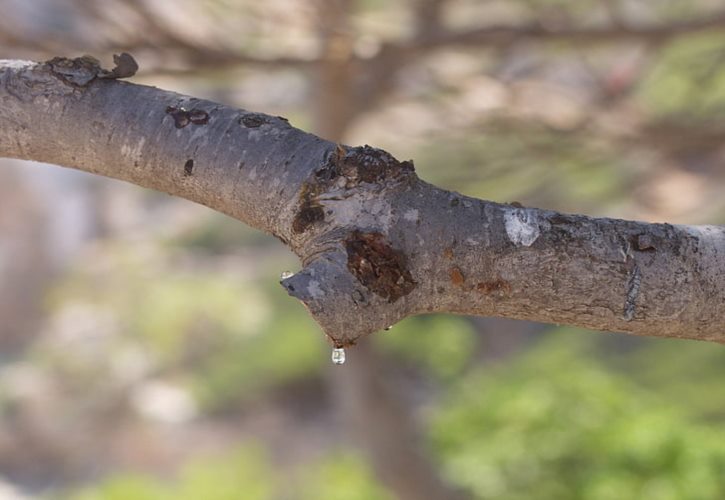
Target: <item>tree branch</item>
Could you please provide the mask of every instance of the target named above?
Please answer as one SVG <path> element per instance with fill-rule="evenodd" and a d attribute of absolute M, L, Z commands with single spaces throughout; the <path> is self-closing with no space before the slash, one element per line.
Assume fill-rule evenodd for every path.
<path fill-rule="evenodd" d="M 399 162 L 383 151 L 369 147 L 347 147 L 328 142 L 290 126 L 285 119 L 254 113 L 153 88 L 98 77 L 102 72 L 90 58 L 57 59 L 41 64 L 18 61 L 0 61 L 0 155 L 57 164 L 127 181 L 203 204 L 280 238 L 302 258 L 303 270 L 282 282 L 288 292 L 303 302 L 336 346 L 352 345 L 360 337 L 390 325 L 413 313 L 440 312 L 519 318 L 659 337 L 679 337 L 725 342 L 725 228 L 712 226 L 679 226 L 587 217 L 492 203 L 436 188 L 418 179 L 410 162 Z"/>
<path fill-rule="evenodd" d="M 722 31 L 725 27 L 725 11 L 720 11 L 706 17 L 696 19 L 649 26 L 635 26 L 616 24 L 598 27 L 567 27 L 553 28 L 537 23 L 517 26 L 507 25 L 496 25 L 480 27 L 460 31 L 440 30 L 432 36 L 412 42 L 399 45 L 398 49 L 407 52 L 416 52 L 445 47 L 478 47 L 482 46 L 493 47 L 507 46 L 520 41 L 533 40 L 545 42 L 575 42 L 579 48 L 582 44 L 589 45 L 607 43 L 618 43 L 635 41 L 660 42 L 680 36 L 710 31 Z"/>

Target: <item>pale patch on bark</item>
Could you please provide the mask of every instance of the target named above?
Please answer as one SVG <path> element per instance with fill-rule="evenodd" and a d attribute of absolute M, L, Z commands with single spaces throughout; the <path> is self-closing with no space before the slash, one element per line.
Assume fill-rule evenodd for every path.
<path fill-rule="evenodd" d="M 506 232 L 510 240 L 516 245 L 531 246 L 536 240 L 540 234 L 540 228 L 536 214 L 528 210 L 510 210 L 504 212 L 504 219 Z"/>
<path fill-rule="evenodd" d="M 146 138 L 141 138 L 136 144 L 135 146 L 131 146 L 126 143 L 123 144 L 121 148 L 121 154 L 125 157 L 131 160 L 136 160 L 140 159 L 144 144 L 145 144 Z"/>
<path fill-rule="evenodd" d="M 369 195 L 364 193 L 357 194 L 340 199 L 336 197 L 336 193 L 332 192 L 329 199 L 321 198 L 320 200 L 325 207 L 333 210 L 334 214 L 333 220 L 335 221 L 336 225 L 358 227 L 379 227 L 385 231 L 389 230 L 392 220 L 392 211 L 391 204 L 383 200 L 376 200 L 371 203 Z"/>
<path fill-rule="evenodd" d="M 412 209 L 405 212 L 404 217 L 405 220 L 415 223 L 419 220 L 419 211 L 416 209 Z"/>
<path fill-rule="evenodd" d="M 311 297 L 318 299 L 322 298 L 325 294 L 323 290 L 320 287 L 320 283 L 315 280 L 311 280 L 308 285 L 307 290 Z"/>

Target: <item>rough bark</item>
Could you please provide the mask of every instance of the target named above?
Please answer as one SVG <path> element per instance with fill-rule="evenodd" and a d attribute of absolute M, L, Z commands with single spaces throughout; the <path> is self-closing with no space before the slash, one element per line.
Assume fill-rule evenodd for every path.
<path fill-rule="evenodd" d="M 149 87 L 118 81 L 90 58 L 55 59 L 46 63 L 0 61 L 0 152 L 2 156 L 53 163 L 131 182 L 203 204 L 277 236 L 300 256 L 304 269 L 282 283 L 289 293 L 302 301 L 334 344 L 342 347 L 415 313 L 438 312 L 511 317 L 652 336 L 725 341 L 725 228 L 716 226 L 678 226 L 571 215 L 474 199 L 430 185 L 417 178 L 411 162 L 399 162 L 386 152 L 370 147 L 350 147 L 330 142 L 292 127 L 285 119 L 242 110 Z"/>

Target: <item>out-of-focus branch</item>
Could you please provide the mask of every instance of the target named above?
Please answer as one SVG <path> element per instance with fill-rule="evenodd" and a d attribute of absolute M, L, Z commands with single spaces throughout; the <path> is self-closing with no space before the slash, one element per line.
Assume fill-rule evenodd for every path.
<path fill-rule="evenodd" d="M 403 46 L 409 51 L 426 50 L 451 46 L 476 47 L 484 46 L 499 47 L 522 41 L 533 40 L 548 42 L 575 42 L 578 47 L 584 44 L 618 43 L 636 41 L 664 41 L 680 36 L 709 31 L 725 31 L 725 10 L 702 18 L 659 25 L 643 26 L 618 26 L 549 28 L 539 23 L 517 26 L 504 25 L 480 27 L 468 30 L 442 32 L 434 37 L 430 37 L 423 45 L 411 44 Z"/>

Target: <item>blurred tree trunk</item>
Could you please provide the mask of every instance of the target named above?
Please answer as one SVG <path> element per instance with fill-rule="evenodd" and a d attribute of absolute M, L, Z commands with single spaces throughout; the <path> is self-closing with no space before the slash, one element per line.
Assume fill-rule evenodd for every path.
<path fill-rule="evenodd" d="M 385 379 L 395 376 L 384 361 L 384 354 L 378 351 L 373 344 L 367 343 L 356 349 L 354 359 L 342 370 L 330 367 L 327 379 L 340 420 L 341 432 L 351 436 L 355 444 L 367 457 L 377 477 L 401 500 L 449 500 L 458 497 L 440 480 L 436 469 L 420 446 L 421 440 L 412 414 Z M 330 141 L 342 142 L 348 128 L 362 108 L 354 104 L 356 82 L 353 74 L 352 57 L 353 35 L 349 20 L 351 0 L 318 0 L 319 27 L 322 61 L 314 87 L 316 133 Z"/>
<path fill-rule="evenodd" d="M 369 342 L 358 345 L 343 369 L 332 367 L 328 378 L 331 382 L 333 398 L 340 411 L 342 432 L 347 432 L 354 440 L 358 448 L 367 455 L 379 479 L 401 500 L 452 500 L 466 498 L 462 493 L 454 490 L 441 480 L 439 472 L 431 461 L 415 419 L 406 403 L 406 397 L 400 393 L 395 380 L 395 372 L 390 365 L 391 361 L 373 344 Z"/>
<path fill-rule="evenodd" d="M 6 167 L 0 170 L 0 233 L 3 237 L 0 241 L 0 353 L 8 358 L 32 340 L 41 324 L 41 313 L 44 297 L 43 290 L 52 277 L 53 266 L 48 251 L 50 247 L 47 237 L 47 218 L 42 204 L 38 199 L 38 194 L 32 191 L 17 170 Z"/>

